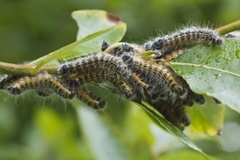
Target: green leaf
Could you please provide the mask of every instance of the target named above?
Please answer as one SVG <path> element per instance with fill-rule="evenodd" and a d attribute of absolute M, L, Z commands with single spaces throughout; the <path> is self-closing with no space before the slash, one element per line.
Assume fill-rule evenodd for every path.
<path fill-rule="evenodd" d="M 213 98 L 206 96 L 204 96 L 205 100 L 205 103 L 202 105 L 196 103 L 191 107 L 186 107 L 187 112 L 191 121 L 191 125 L 188 127 L 186 128 L 192 131 L 195 131 L 208 134 L 209 135 L 220 135 L 222 130 L 224 120 L 225 106 L 226 105 L 220 104 L 216 104 L 215 100 Z"/>
<path fill-rule="evenodd" d="M 117 16 L 102 10 L 78 10 L 80 11 L 76 11 L 72 12 L 72 16 L 73 18 L 77 23 L 79 30 L 78 29 L 77 40 L 78 40 L 82 39 L 87 36 L 93 33 L 106 29 L 110 28 L 116 25 L 117 24 L 122 23 L 119 18 Z"/>
<path fill-rule="evenodd" d="M 95 157 L 95 159 L 102 160 L 110 160 L 114 158 L 116 160 L 125 160 L 129 159 L 129 156 L 124 148 L 118 141 L 114 136 L 110 130 L 104 125 L 102 121 L 96 113 L 92 110 L 90 110 L 88 106 L 80 102 L 81 106 L 79 106 L 79 102 L 78 100 L 76 104 L 75 104 L 79 120 L 80 123 L 84 133 L 85 139 L 87 142 L 92 152 Z"/>
<path fill-rule="evenodd" d="M 176 127 L 171 124 L 165 119 L 157 113 L 150 107 L 147 104 L 143 103 L 143 105 L 140 105 L 149 116 L 153 119 L 156 124 L 162 128 L 167 132 L 174 136 L 178 139 L 184 144 L 190 148 L 196 151 L 197 151 L 203 155 L 205 159 L 206 159 L 210 160 L 211 158 L 206 155 L 202 150 L 195 145 L 193 141 L 192 141 L 180 130 Z"/>
<path fill-rule="evenodd" d="M 226 39 L 224 45 L 220 47 L 209 46 L 199 45 L 190 49 L 185 53 L 178 57 L 175 61 L 170 63 L 170 64 L 178 74 L 184 77 L 190 86 L 192 90 L 198 93 L 205 94 L 212 96 L 219 100 L 233 109 L 240 112 L 240 105 L 239 101 L 240 97 L 240 71 L 239 67 L 240 63 L 240 41 L 235 39 Z"/>
<path fill-rule="evenodd" d="M 103 41 L 107 41 L 109 43 L 116 43 L 122 39 L 126 31 L 126 24 L 120 21 L 117 17 L 107 13 L 103 11 L 91 10 L 85 10 L 73 12 L 73 17 L 77 22 L 79 27 L 78 37 L 78 41 L 77 41 L 62 48 L 51 53 L 36 60 L 29 63 L 37 66 L 35 70 L 38 71 L 43 65 L 48 64 L 59 64 L 58 60 L 67 60 L 72 58 L 81 56 L 93 53 L 101 50 L 101 45 Z"/>

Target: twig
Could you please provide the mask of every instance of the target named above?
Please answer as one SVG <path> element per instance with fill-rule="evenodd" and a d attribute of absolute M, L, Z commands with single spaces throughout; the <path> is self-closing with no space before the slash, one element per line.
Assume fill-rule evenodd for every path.
<path fill-rule="evenodd" d="M 236 21 L 231 23 L 223 26 L 216 29 L 215 30 L 220 34 L 218 35 L 223 35 L 233 31 L 238 30 L 240 29 L 240 20 L 238 20 Z"/>
<path fill-rule="evenodd" d="M 0 72 L 4 74 L 15 75 L 35 75 L 36 73 L 35 67 L 33 65 L 23 64 L 15 64 L 3 62 L 0 62 Z M 57 71 L 58 65 L 47 65 L 49 66 L 45 66 L 40 69 L 40 72 L 46 71 L 50 73 L 56 73 Z"/>

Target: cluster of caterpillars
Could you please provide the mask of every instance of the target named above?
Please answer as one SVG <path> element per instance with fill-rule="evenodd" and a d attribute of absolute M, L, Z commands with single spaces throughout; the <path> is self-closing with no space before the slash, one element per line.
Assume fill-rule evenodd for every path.
<path fill-rule="evenodd" d="M 85 85 L 90 82 L 99 83 L 108 81 L 114 85 L 121 95 L 128 99 L 140 103 L 142 99 L 147 102 L 162 114 L 166 119 L 179 128 L 183 129 L 191 123 L 185 111 L 184 105 L 191 106 L 195 102 L 203 104 L 204 100 L 203 96 L 193 92 L 185 80 L 164 63 L 170 61 L 178 56 L 184 50 L 199 43 L 213 44 L 219 46 L 223 45 L 223 39 L 213 30 L 205 28 L 190 27 L 179 31 L 170 35 L 159 37 L 149 41 L 143 45 L 139 45 L 126 43 L 119 43 L 111 45 L 103 41 L 101 51 L 86 56 L 73 59 L 63 63 L 60 65 L 56 74 L 40 73 L 34 76 L 9 76 L 1 81 L 0 86 L 1 89 L 7 89 L 12 94 L 19 94 L 27 90 L 35 90 L 39 96 L 48 96 L 55 93 L 64 98 L 72 98 L 76 97 L 90 106 L 96 109 L 104 107 L 106 103 L 103 99 L 88 91 Z M 149 51 L 157 56 L 155 59 L 143 59 L 138 53 Z"/>

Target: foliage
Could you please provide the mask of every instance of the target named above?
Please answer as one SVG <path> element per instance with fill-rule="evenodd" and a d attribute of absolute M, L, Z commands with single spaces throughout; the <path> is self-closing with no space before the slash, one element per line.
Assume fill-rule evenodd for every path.
<path fill-rule="evenodd" d="M 176 61 L 171 64 L 178 74 L 183 75 L 188 82 L 192 89 L 198 93 L 204 93 L 215 98 L 220 100 L 222 103 L 226 104 L 233 109 L 239 112 L 240 110 L 239 100 L 240 98 L 239 90 L 240 82 L 240 73 L 238 67 L 240 63 L 239 52 L 240 54 L 240 49 L 239 40 L 235 39 L 225 39 L 224 46 L 218 48 L 214 47 L 204 46 L 199 46 L 195 47 L 178 57 Z"/>

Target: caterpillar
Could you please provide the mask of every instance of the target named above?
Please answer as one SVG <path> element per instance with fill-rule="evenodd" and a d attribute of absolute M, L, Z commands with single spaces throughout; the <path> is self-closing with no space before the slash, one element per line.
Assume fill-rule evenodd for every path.
<path fill-rule="evenodd" d="M 95 69 L 100 69 L 98 68 L 105 69 L 112 68 L 114 69 L 116 73 L 122 74 L 126 74 L 127 70 L 127 66 L 124 64 L 120 58 L 112 55 L 104 54 L 101 52 L 93 54 L 85 57 L 81 57 L 71 61 L 63 63 L 60 67 L 59 66 L 58 73 L 61 75 L 67 75 L 73 73 L 82 74 L 93 71 Z"/>
<path fill-rule="evenodd" d="M 195 26 L 187 28 L 178 31 L 170 35 L 167 35 L 162 37 L 158 37 L 145 43 L 144 46 L 145 50 L 152 50 L 157 52 L 159 56 L 158 55 L 158 59 L 160 59 L 168 54 L 170 54 L 174 52 L 175 51 L 182 50 L 192 46 L 200 43 L 213 44 L 219 46 L 223 45 L 223 38 L 221 38 L 218 34 L 218 33 L 213 30 L 206 28 L 202 28 L 194 27 Z"/>
<path fill-rule="evenodd" d="M 75 89 L 76 97 L 80 100 L 87 104 L 89 106 L 95 109 L 100 109 L 104 108 L 104 107 L 106 103 L 104 100 L 99 97 L 98 97 L 94 94 L 87 91 L 84 86 L 80 86 L 82 87 L 79 87 Z"/>
<path fill-rule="evenodd" d="M 74 93 L 73 93 L 66 88 L 59 82 L 57 77 L 49 74 L 47 73 L 40 73 L 35 76 L 25 76 L 18 79 L 11 84 L 7 89 L 11 94 L 20 94 L 25 91 L 28 90 L 35 90 L 39 95 L 43 96 L 47 96 L 53 92 L 57 93 L 59 95 L 64 98 L 68 98 L 72 99 L 74 97 Z"/>

